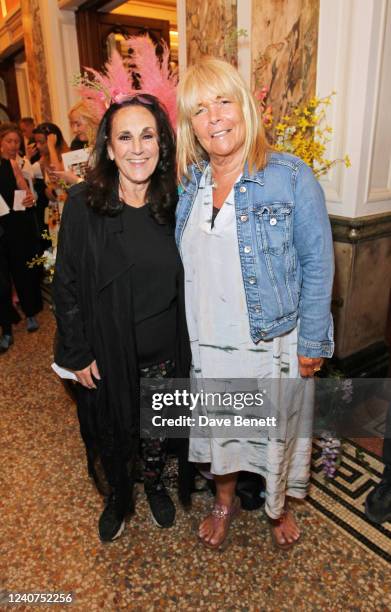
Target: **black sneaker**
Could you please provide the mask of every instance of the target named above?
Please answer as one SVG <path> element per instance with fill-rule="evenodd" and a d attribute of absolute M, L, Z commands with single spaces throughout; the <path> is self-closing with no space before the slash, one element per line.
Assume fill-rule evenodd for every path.
<path fill-rule="evenodd" d="M 120 504 L 116 495 L 113 492 L 108 499 L 105 508 L 100 517 L 98 527 L 100 539 L 104 542 L 111 542 L 118 538 L 123 532 L 125 525 L 125 515 L 123 510 L 120 510 Z"/>
<path fill-rule="evenodd" d="M 365 513 L 369 520 L 377 524 L 381 524 L 387 521 L 391 521 L 391 481 L 383 478 L 369 494 L 367 497 L 365 504 Z"/>
<path fill-rule="evenodd" d="M 8 334 L 4 334 L 3 336 L 0 336 L 0 353 L 5 353 L 13 343 L 14 341 L 13 336 Z"/>
<path fill-rule="evenodd" d="M 158 527 L 165 528 L 169 528 L 174 524 L 176 512 L 175 506 L 164 485 L 160 483 L 156 485 L 145 487 L 146 496 L 149 504 L 153 520 Z"/>

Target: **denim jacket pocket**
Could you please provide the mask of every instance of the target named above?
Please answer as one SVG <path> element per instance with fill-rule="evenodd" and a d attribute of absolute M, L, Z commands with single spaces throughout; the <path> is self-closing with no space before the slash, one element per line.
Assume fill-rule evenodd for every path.
<path fill-rule="evenodd" d="M 256 230 L 259 247 L 263 252 L 278 256 L 283 254 L 287 251 L 289 243 L 292 219 L 293 204 L 290 202 L 263 202 L 265 203 L 255 204 L 253 208 L 255 218 Z"/>

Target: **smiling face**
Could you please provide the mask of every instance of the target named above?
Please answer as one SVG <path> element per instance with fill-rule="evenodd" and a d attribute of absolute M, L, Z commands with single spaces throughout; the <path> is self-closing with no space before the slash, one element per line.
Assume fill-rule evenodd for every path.
<path fill-rule="evenodd" d="M 109 156 L 117 165 L 121 179 L 127 183 L 140 184 L 148 184 L 155 170 L 159 160 L 159 146 L 156 120 L 150 111 L 142 106 L 131 105 L 118 110 L 112 120 L 110 141 L 107 148 Z"/>
<path fill-rule="evenodd" d="M 83 142 L 88 142 L 88 123 L 85 117 L 84 117 L 79 113 L 77 111 L 73 111 L 70 115 L 70 124 L 73 135 Z"/>
<path fill-rule="evenodd" d="M 19 134 L 15 132 L 9 132 L 2 138 L 1 143 L 1 153 L 5 158 L 10 159 L 15 159 L 19 151 L 21 143 Z"/>
<path fill-rule="evenodd" d="M 214 98 L 208 97 L 200 101 L 192 116 L 191 120 L 193 129 L 199 143 L 208 154 L 211 160 L 215 157 L 228 157 L 240 153 L 243 149 L 245 141 L 245 126 L 242 112 L 238 103 L 232 98 L 220 96 Z"/>

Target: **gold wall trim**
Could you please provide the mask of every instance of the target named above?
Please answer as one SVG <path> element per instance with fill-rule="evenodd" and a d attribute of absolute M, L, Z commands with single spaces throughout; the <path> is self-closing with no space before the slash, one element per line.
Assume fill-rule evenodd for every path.
<path fill-rule="evenodd" d="M 19 8 L 13 12 L 8 14 L 5 18 L 0 21 L 0 56 L 3 60 L 8 55 L 9 55 L 23 46 L 23 30 L 21 9 Z"/>

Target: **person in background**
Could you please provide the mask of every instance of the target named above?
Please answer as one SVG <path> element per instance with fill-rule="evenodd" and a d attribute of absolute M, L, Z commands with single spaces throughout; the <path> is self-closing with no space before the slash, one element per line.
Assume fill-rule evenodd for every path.
<path fill-rule="evenodd" d="M 35 182 L 35 188 L 38 196 L 37 203 L 39 227 L 41 231 L 47 228 L 55 244 L 57 238 L 58 226 L 64 194 L 64 190 L 58 185 L 57 180 L 53 180 L 52 171 L 63 171 L 62 153 L 69 151 L 69 148 L 59 127 L 52 123 L 46 122 L 38 125 L 33 131 L 34 136 L 37 148 L 40 154 L 40 160 L 33 165 L 33 170 Z"/>
<path fill-rule="evenodd" d="M 42 175 L 44 176 L 46 170 L 51 168 L 57 170 L 64 170 L 61 157 L 62 153 L 69 151 L 69 148 L 59 127 L 52 123 L 46 122 L 38 125 L 33 131 L 35 142 L 40 155 L 39 163 L 41 167 Z"/>
<path fill-rule="evenodd" d="M 385 432 L 383 444 L 383 456 L 384 468 L 381 480 L 368 495 L 365 504 L 365 514 L 371 521 L 377 524 L 381 524 L 391 520 L 391 406 L 389 406 L 387 411 Z"/>
<path fill-rule="evenodd" d="M 36 147 L 33 132 L 35 125 L 33 117 L 24 117 L 19 120 L 19 128 L 23 135 L 22 151 L 23 151 L 25 156 L 30 162 L 32 164 L 39 160 L 40 155 Z"/>
<path fill-rule="evenodd" d="M 99 121 L 97 117 L 93 114 L 91 110 L 83 100 L 81 100 L 74 105 L 70 110 L 68 114 L 71 129 L 74 137 L 70 145 L 71 150 L 77 150 L 94 144 Z"/>
<path fill-rule="evenodd" d="M 85 101 L 81 100 L 74 105 L 70 110 L 68 115 L 72 132 L 74 134 L 74 138 L 71 143 L 71 150 L 77 150 L 94 145 L 99 121 Z M 60 180 L 64 181 L 69 186 L 76 184 L 84 180 L 70 170 L 51 170 L 50 177 L 53 182 Z"/>
<path fill-rule="evenodd" d="M 8 159 L 12 159 L 16 161 L 24 177 L 28 183 L 30 191 L 33 192 L 33 172 L 31 164 L 28 158 L 20 154 L 21 152 L 22 134 L 16 124 L 9 122 L 5 122 L 0 125 L 1 155 Z"/>
<path fill-rule="evenodd" d="M 5 237 L 5 232 L 2 226 L 0 216 L 0 354 L 6 352 L 13 342 L 12 325 L 17 323 L 22 319 L 12 303 L 12 285 L 9 270 L 7 255 L 7 249 Z"/>
<path fill-rule="evenodd" d="M 39 278 L 39 272 L 35 267 L 29 268 L 27 264 L 37 255 L 39 248 L 38 240 L 39 238 L 35 207 L 35 197 L 30 188 L 15 157 L 15 149 L 19 150 L 21 143 L 20 135 L 16 125 L 11 131 L 8 125 L 4 133 L 0 131 L 0 193 L 2 200 L 2 209 L 3 213 L 0 217 L 0 224 L 2 232 L 1 243 L 1 273 L 4 298 L 1 317 L 2 333 L 0 342 L 2 353 L 13 343 L 12 323 L 16 322 L 12 306 L 11 281 L 14 285 L 19 299 L 20 305 L 26 317 L 27 323 L 27 331 L 32 332 L 38 330 L 39 325 L 35 315 L 42 310 L 42 301 Z M 14 210 L 19 200 L 22 210 Z"/>

